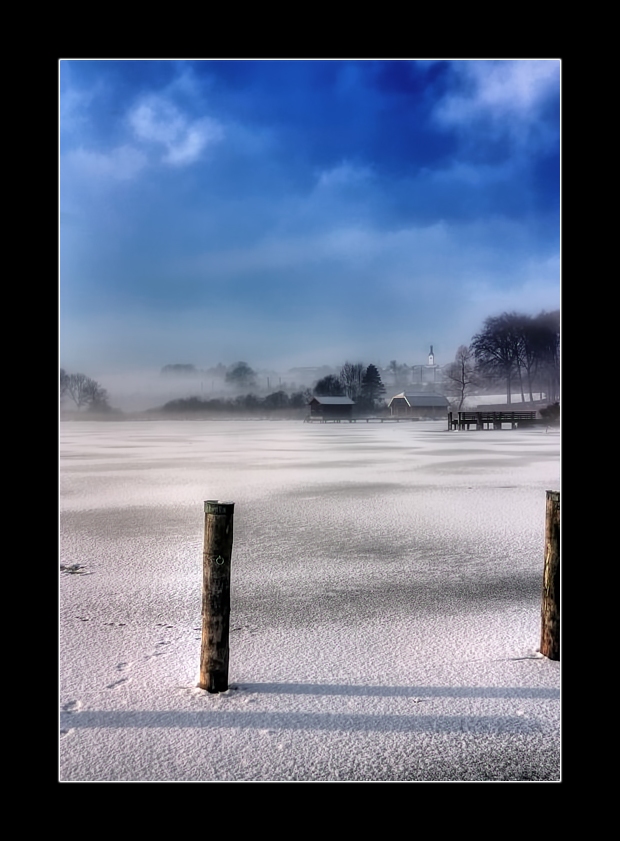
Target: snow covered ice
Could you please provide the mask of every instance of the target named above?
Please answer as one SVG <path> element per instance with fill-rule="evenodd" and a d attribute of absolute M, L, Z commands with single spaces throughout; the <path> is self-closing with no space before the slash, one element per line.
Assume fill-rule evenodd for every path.
<path fill-rule="evenodd" d="M 306 424 L 293 421 L 127 422 L 60 424 L 59 595 L 59 781 L 560 781 L 560 664 L 539 655 L 546 490 L 560 489 L 560 434 L 557 429 L 448 431 L 444 422 Z M 230 686 L 226 693 L 210 694 L 198 688 L 204 507 L 207 498 L 235 502 L 231 575 Z"/>

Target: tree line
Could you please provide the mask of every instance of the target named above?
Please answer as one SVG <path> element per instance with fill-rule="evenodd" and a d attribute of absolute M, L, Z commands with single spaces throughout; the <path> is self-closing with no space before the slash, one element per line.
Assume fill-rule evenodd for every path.
<path fill-rule="evenodd" d="M 536 316 L 515 312 L 507 312 L 486 319 L 481 330 L 473 337 L 469 346 L 462 345 L 458 349 L 454 361 L 443 368 L 443 375 L 460 410 L 467 394 L 474 390 L 485 390 L 500 385 L 506 389 L 506 402 L 511 403 L 515 385 L 523 403 L 527 400 L 533 401 L 535 393 L 545 393 L 548 403 L 558 402 L 560 395 L 560 311 L 550 312 L 543 311 Z"/>
<path fill-rule="evenodd" d="M 451 400 L 454 408 L 460 410 L 470 393 L 505 386 L 507 403 L 511 403 L 513 392 L 518 391 L 522 401 L 533 401 L 535 393 L 545 393 L 548 403 L 559 402 L 560 378 L 560 311 L 551 312 L 542 311 L 535 316 L 514 312 L 488 317 L 479 332 L 474 335 L 469 345 L 459 346 L 454 361 L 442 367 L 442 389 Z M 329 374 L 317 380 L 312 388 L 291 392 L 281 389 L 261 398 L 255 395 L 258 375 L 246 362 L 240 361 L 228 367 L 220 364 L 209 372 L 223 379 L 238 390 L 247 389 L 249 393 L 230 399 L 203 400 L 197 397 L 171 401 L 161 408 L 165 411 L 192 411 L 199 409 L 216 412 L 294 410 L 305 408 L 313 396 L 345 396 L 354 400 L 358 411 L 377 411 L 384 407 L 386 390 L 377 366 L 346 361 L 337 374 Z M 72 374 L 60 369 L 60 398 L 72 400 L 78 410 L 84 409 L 95 412 L 111 412 L 107 391 L 96 381 L 82 373 Z M 402 389 L 413 385 L 409 368 L 394 361 L 388 366 L 397 387 Z M 203 375 L 194 365 L 176 364 L 166 366 L 160 370 L 163 375 Z"/>
<path fill-rule="evenodd" d="M 61 403 L 67 398 L 71 399 L 78 411 L 85 409 L 94 412 L 111 412 L 107 390 L 101 386 L 98 382 L 82 373 L 68 373 L 61 367 L 60 372 L 60 399 Z"/>
<path fill-rule="evenodd" d="M 482 330 L 474 336 L 470 345 L 480 377 L 504 381 L 506 389 L 507 403 L 511 403 L 511 396 L 516 387 L 522 401 L 534 399 L 534 392 L 545 392 L 549 403 L 559 400 L 560 378 L 560 310 L 551 312 L 541 312 L 537 317 L 515 312 L 507 313 L 485 319 Z"/>
<path fill-rule="evenodd" d="M 232 398 L 220 398 L 204 399 L 196 396 L 169 401 L 157 410 L 167 414 L 182 415 L 200 413 L 220 415 L 241 414 L 260 414 L 271 415 L 276 412 L 280 414 L 290 414 L 297 416 L 301 413 L 305 414 L 308 404 L 312 397 L 312 393 L 309 389 L 289 394 L 281 389 L 262 398 L 253 393 L 249 393 Z"/>
<path fill-rule="evenodd" d="M 366 366 L 362 363 L 352 363 L 346 360 L 338 375 L 328 375 L 320 379 L 315 383 L 313 391 L 316 396 L 339 396 L 348 397 L 356 403 L 358 409 L 375 410 L 382 404 L 386 390 L 377 367 L 373 364 Z"/>

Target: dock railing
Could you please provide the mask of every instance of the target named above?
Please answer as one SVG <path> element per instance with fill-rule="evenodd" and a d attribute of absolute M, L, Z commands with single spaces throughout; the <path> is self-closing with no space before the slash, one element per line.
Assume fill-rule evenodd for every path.
<path fill-rule="evenodd" d="M 527 427 L 539 422 L 536 411 L 494 411 L 490 412 L 480 411 L 458 411 L 456 418 L 453 412 L 448 413 L 448 429 L 468 430 L 473 426 L 476 430 L 489 429 L 501 429 L 503 424 L 510 424 L 512 429 Z"/>

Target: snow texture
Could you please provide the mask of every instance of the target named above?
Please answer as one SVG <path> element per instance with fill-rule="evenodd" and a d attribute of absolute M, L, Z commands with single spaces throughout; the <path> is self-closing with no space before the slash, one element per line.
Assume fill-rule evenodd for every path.
<path fill-rule="evenodd" d="M 444 422 L 305 424 L 301 422 L 161 422 L 61 423 L 59 451 L 59 596 L 59 782 L 122 782 L 261 781 L 265 782 L 560 781 L 560 663 L 539 655 L 546 491 L 560 489 L 560 432 L 545 429 L 448 431 Z M 199 688 L 204 500 L 235 502 L 231 581 L 229 691 L 213 695 Z"/>

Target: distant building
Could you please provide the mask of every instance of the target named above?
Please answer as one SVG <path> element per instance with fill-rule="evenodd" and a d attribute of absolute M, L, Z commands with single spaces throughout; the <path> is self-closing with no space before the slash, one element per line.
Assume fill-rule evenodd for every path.
<path fill-rule="evenodd" d="M 423 365 L 418 365 L 414 364 L 411 368 L 411 378 L 410 383 L 413 390 L 421 390 L 425 388 L 429 388 L 434 391 L 437 386 L 441 387 L 443 380 L 443 375 L 441 366 L 437 365 L 433 345 L 431 345 L 427 360 L 427 364 Z"/>
<path fill-rule="evenodd" d="M 325 420 L 338 419 L 351 419 L 354 405 L 354 401 L 347 397 L 315 396 L 309 401 L 310 413 L 311 418 L 321 418 Z"/>
<path fill-rule="evenodd" d="M 388 406 L 392 417 L 414 417 L 426 419 L 441 418 L 447 415 L 449 400 L 443 395 L 427 391 L 403 391 L 390 399 Z"/>

